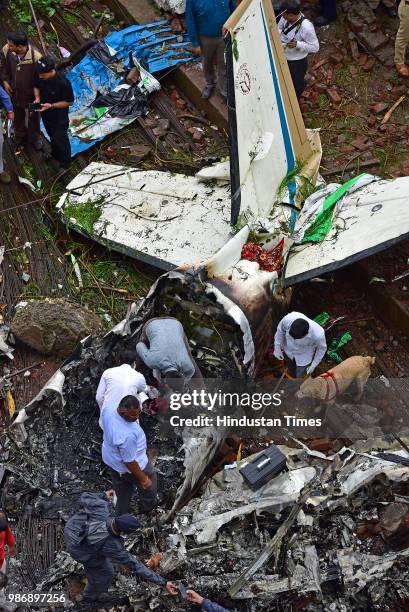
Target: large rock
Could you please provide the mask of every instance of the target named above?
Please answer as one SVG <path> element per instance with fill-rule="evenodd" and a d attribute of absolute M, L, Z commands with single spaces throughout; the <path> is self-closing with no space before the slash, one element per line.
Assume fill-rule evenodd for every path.
<path fill-rule="evenodd" d="M 98 333 L 102 328 L 102 324 L 98 316 L 82 307 L 71 303 L 63 299 L 54 299 L 50 299 L 30 301 L 21 303 L 17 308 L 12 323 L 11 329 L 16 338 L 43 354 L 56 356 L 64 358 L 68 357 L 79 341 L 88 335 Z"/>

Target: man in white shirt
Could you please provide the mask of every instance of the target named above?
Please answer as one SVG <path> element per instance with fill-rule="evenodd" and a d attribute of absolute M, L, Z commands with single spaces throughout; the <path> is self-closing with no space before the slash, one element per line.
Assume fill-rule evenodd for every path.
<path fill-rule="evenodd" d="M 117 496 L 115 512 L 117 516 L 129 513 L 131 501 L 136 487 L 139 494 L 138 500 L 139 513 L 148 513 L 157 506 L 157 478 L 155 469 L 149 461 L 147 454 L 147 443 L 145 434 L 139 423 L 140 406 L 137 398 L 133 396 L 125 396 L 116 408 L 108 407 L 102 412 L 103 443 L 102 448 L 102 458 L 105 464 L 109 467 L 112 478 L 113 488 Z"/>
<path fill-rule="evenodd" d="M 102 422 L 102 412 L 107 407 L 117 408 L 121 400 L 126 396 L 131 395 L 139 398 L 141 406 L 149 397 L 149 389 L 144 376 L 133 368 L 133 364 L 136 356 L 133 351 L 129 350 L 121 353 L 116 361 L 121 364 L 103 371 L 96 393 L 96 400 L 100 409 L 100 427 Z"/>
<path fill-rule="evenodd" d="M 302 377 L 304 374 L 311 375 L 326 354 L 327 347 L 324 329 L 318 324 L 301 313 L 294 311 L 285 316 L 278 325 L 274 340 L 274 354 L 277 359 L 285 361 L 288 373 L 291 377 L 296 378 Z"/>
<path fill-rule="evenodd" d="M 300 4 L 299 0 L 285 0 L 281 6 L 282 16 L 278 23 L 278 27 L 288 64 L 298 100 L 306 87 L 305 78 L 308 66 L 308 54 L 316 53 L 319 49 L 319 42 L 313 25 L 309 20 L 305 18 L 300 9 Z"/>

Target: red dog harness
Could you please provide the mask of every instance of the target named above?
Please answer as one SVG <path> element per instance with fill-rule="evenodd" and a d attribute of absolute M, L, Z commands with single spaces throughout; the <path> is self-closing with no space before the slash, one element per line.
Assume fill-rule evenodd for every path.
<path fill-rule="evenodd" d="M 332 378 L 331 379 L 333 380 L 335 387 L 335 394 L 331 399 L 330 396 L 330 387 L 329 382 L 327 379 L 326 382 L 327 387 L 326 391 L 326 395 L 324 401 L 331 401 L 336 398 L 339 394 L 339 390 L 337 382 L 335 376 L 332 372 L 326 372 L 319 377 L 326 379 Z"/>

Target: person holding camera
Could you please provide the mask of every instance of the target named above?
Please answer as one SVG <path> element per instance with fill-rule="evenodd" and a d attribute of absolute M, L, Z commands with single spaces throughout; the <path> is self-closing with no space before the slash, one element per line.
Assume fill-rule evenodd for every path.
<path fill-rule="evenodd" d="M 299 0 L 286 0 L 281 4 L 282 16 L 278 23 L 278 27 L 295 90 L 298 100 L 306 87 L 305 78 L 308 66 L 308 54 L 317 53 L 319 49 L 319 44 L 313 24 L 309 20 L 305 18 L 300 9 L 300 4 Z"/>
<path fill-rule="evenodd" d="M 69 168 L 71 159 L 71 148 L 68 134 L 69 124 L 69 107 L 74 103 L 74 95 L 71 83 L 62 73 L 56 71 L 54 58 L 49 57 L 42 57 L 36 64 L 36 76 L 34 80 L 34 110 L 40 113 L 45 128 L 50 139 L 52 157 L 59 163 L 59 171 L 63 172 Z"/>

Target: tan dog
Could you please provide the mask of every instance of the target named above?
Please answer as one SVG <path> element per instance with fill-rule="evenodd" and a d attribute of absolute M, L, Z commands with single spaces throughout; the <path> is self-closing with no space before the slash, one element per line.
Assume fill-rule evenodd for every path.
<path fill-rule="evenodd" d="M 295 396 L 299 399 L 309 397 L 329 402 L 333 402 L 337 396 L 346 391 L 353 381 L 357 382 L 358 392 L 354 401 L 359 401 L 363 393 L 366 384 L 371 374 L 371 367 L 375 362 L 375 357 L 354 356 L 347 359 L 319 377 L 314 378 L 308 377 L 302 384 Z"/>

